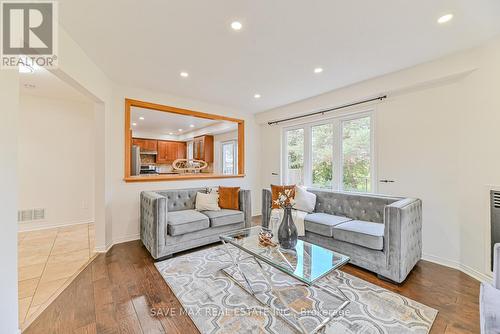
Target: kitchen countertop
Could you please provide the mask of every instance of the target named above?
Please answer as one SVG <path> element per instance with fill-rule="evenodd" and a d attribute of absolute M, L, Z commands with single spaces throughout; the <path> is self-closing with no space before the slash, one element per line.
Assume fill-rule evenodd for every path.
<path fill-rule="evenodd" d="M 164 181 L 175 180 L 198 179 L 207 179 L 236 178 L 240 178 L 245 176 L 245 174 L 237 174 L 231 175 L 212 173 L 176 173 L 172 174 L 143 174 L 135 176 L 127 176 L 122 179 L 126 182 L 145 182 Z"/>

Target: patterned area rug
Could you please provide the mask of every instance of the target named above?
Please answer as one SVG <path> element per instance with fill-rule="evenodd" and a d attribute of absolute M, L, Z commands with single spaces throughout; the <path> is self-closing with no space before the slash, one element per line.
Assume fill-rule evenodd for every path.
<path fill-rule="evenodd" d="M 271 292 L 268 284 L 264 277 L 257 269 L 257 264 L 245 253 L 232 246 L 236 258 L 256 291 L 262 291 L 256 295 L 264 303 L 271 303 L 274 307 L 274 311 L 258 301 L 225 275 L 220 269 L 232 263 L 221 245 L 211 248 L 156 263 L 157 268 L 201 333 L 297 333 L 295 329 L 276 314 L 278 313 L 296 323 L 291 314 L 287 313 L 277 297 Z M 275 287 L 281 291 L 281 295 L 298 314 L 307 330 L 312 330 L 328 316 L 335 316 L 321 332 L 328 333 L 428 333 L 437 314 L 436 310 L 402 296 L 340 271 L 335 271 L 320 280 L 320 285 L 340 288 L 351 301 L 343 311 L 336 312 L 342 301 L 319 289 L 302 285 L 295 279 L 265 264 L 264 269 L 268 272 Z M 238 282 L 245 286 L 243 279 L 230 267 Z"/>

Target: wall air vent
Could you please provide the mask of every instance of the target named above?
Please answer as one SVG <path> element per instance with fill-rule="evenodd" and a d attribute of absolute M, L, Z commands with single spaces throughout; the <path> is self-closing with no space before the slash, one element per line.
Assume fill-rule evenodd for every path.
<path fill-rule="evenodd" d="M 45 219 L 45 209 L 43 208 L 36 208 L 38 209 L 33 209 L 33 220 L 41 220 Z"/>
<path fill-rule="evenodd" d="M 18 211 L 18 222 L 25 222 L 39 220 L 44 220 L 45 218 L 45 209 L 43 208 L 38 208 L 34 209 L 27 209 Z"/>
<path fill-rule="evenodd" d="M 494 191 L 492 191 L 492 199 L 494 208 L 499 209 L 500 207 L 500 192 Z"/>
<path fill-rule="evenodd" d="M 491 206 L 490 204 L 491 224 L 491 270 L 493 270 L 493 256 L 494 246 L 496 243 L 500 243 L 500 191 L 495 191 L 491 190 L 490 193 L 490 198 Z"/>
<path fill-rule="evenodd" d="M 32 209 L 28 209 L 26 210 L 22 210 L 18 212 L 18 221 L 20 222 L 29 221 L 33 220 L 33 211 Z"/>

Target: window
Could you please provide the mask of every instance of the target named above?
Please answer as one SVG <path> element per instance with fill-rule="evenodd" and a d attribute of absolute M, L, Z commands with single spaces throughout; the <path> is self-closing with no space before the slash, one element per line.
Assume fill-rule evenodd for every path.
<path fill-rule="evenodd" d="M 314 188 L 319 188 L 343 191 L 366 192 L 374 192 L 372 141 L 372 117 L 370 113 L 365 113 L 354 116 L 333 118 L 327 121 L 317 122 L 290 128 L 284 128 L 283 153 L 284 177 L 283 181 L 287 184 L 294 184 L 310 186 Z"/>
<path fill-rule="evenodd" d="M 286 176 L 287 184 L 296 184 L 300 185 L 304 184 L 304 131 L 303 127 L 298 129 L 293 129 L 286 131 L 286 162 Z"/>
<path fill-rule="evenodd" d="M 370 117 L 355 119 L 342 122 L 342 131 L 343 189 L 347 191 L 367 192 L 371 192 L 371 150 Z"/>
<path fill-rule="evenodd" d="M 193 143 L 194 145 L 193 141 L 189 141 L 188 143 L 187 141 L 187 159 L 192 160 L 193 160 Z"/>
<path fill-rule="evenodd" d="M 232 141 L 223 142 L 221 152 L 222 150 L 222 173 L 229 175 L 236 174 L 237 172 L 236 167 L 237 169 L 237 146 L 236 141 L 232 140 Z"/>
<path fill-rule="evenodd" d="M 311 152 L 312 156 L 312 186 L 319 188 L 332 188 L 333 172 L 333 124 L 324 124 L 320 125 L 312 126 L 311 130 L 312 134 L 312 148 Z"/>

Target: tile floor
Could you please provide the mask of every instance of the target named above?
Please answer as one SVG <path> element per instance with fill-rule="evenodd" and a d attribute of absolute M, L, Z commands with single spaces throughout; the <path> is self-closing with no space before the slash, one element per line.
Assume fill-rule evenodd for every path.
<path fill-rule="evenodd" d="M 71 226 L 18 233 L 18 254 L 19 318 L 20 326 L 24 323 L 60 289 L 66 282 L 70 278 L 84 266 L 94 254 L 95 244 L 95 233 L 94 224 L 80 224 Z"/>

